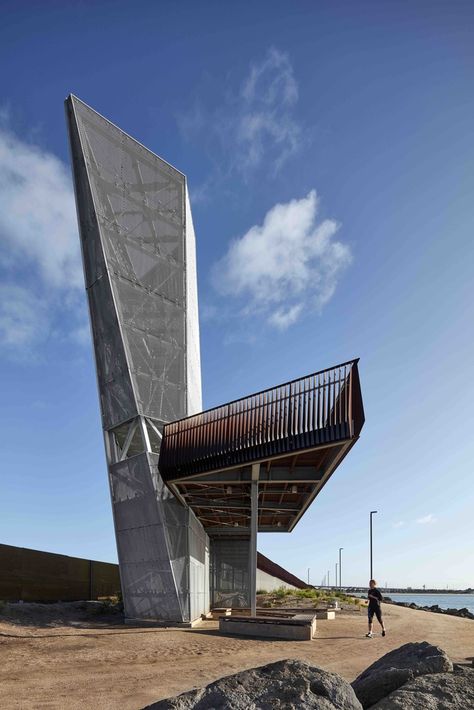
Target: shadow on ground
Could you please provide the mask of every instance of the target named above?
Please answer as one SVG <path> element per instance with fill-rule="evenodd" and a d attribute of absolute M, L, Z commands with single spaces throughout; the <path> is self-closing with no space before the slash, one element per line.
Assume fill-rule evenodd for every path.
<path fill-rule="evenodd" d="M 21 627 L 53 628 L 61 626 L 66 626 L 76 628 L 106 628 L 112 625 L 116 626 L 124 623 L 122 608 L 121 604 L 112 604 L 108 602 L 94 601 L 80 601 L 76 602 L 38 603 L 3 603 L 0 608 L 0 622 L 4 622 Z"/>

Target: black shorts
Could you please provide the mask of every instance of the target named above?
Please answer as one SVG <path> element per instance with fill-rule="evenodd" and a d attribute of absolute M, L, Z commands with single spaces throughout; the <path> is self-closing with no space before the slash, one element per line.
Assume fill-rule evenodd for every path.
<path fill-rule="evenodd" d="M 380 606 L 374 607 L 370 607 L 369 605 L 368 610 L 368 619 L 370 623 L 372 623 L 374 615 L 376 616 L 379 623 L 382 623 L 382 612 Z"/>

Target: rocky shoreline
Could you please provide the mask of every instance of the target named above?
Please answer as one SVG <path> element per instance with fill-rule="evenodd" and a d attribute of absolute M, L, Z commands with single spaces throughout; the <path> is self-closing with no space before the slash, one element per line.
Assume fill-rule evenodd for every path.
<path fill-rule="evenodd" d="M 426 710 L 463 710 L 474 707 L 474 670 L 452 662 L 444 650 L 426 642 L 406 644 L 389 652 L 373 663 L 350 684 L 339 675 L 300 660 L 288 659 L 253 668 L 222 678 L 209 684 L 147 706 L 141 710 L 261 710 L 268 708 L 280 708 L 284 710 Z"/>
<path fill-rule="evenodd" d="M 410 602 L 395 601 L 388 597 L 383 598 L 384 603 L 400 606 L 407 608 L 443 614 L 474 620 L 474 614 L 466 608 L 459 609 L 455 608 L 441 609 L 439 605 L 425 606 L 420 606 L 413 602 L 409 603 Z"/>

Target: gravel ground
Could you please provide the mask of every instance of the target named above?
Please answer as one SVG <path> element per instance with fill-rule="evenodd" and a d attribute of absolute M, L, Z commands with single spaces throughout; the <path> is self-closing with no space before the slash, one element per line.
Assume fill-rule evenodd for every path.
<path fill-rule="evenodd" d="M 365 609 L 339 612 L 336 621 L 318 621 L 317 638 L 312 641 L 291 642 L 220 636 L 217 622 L 202 622 L 199 628 L 190 629 L 132 628 L 123 625 L 118 615 L 104 616 L 89 603 L 72 610 L 69 605 L 22 605 L 21 619 L 0 618 L 0 705 L 2 710 L 47 708 L 75 710 L 136 710 L 155 701 L 210 682 L 224 675 L 285 658 L 300 659 L 337 673 L 351 681 L 365 668 L 388 651 L 410 641 L 428 641 L 445 649 L 453 661 L 463 663 L 474 656 L 474 621 L 386 605 L 384 611 L 388 633 L 386 637 L 365 638 L 366 626 Z"/>

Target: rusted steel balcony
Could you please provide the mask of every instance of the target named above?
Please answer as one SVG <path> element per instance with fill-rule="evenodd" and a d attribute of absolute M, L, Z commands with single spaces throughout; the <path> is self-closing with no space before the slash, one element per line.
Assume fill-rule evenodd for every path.
<path fill-rule="evenodd" d="M 358 438 L 364 422 L 364 414 L 356 359 L 283 384 L 164 426 L 160 455 L 159 468 L 163 478 L 178 497 L 192 508 L 209 533 L 239 533 L 249 529 L 251 467 L 259 463 L 259 531 L 291 530 Z"/>
<path fill-rule="evenodd" d="M 357 364 L 359 360 L 353 360 L 203 412 L 193 416 L 165 425 L 160 457 L 160 473 L 166 479 L 173 479 L 227 468 L 323 446 L 334 442 L 358 438 L 364 419 Z"/>

